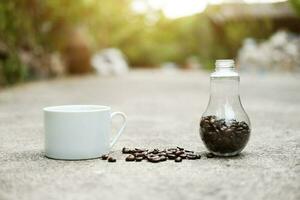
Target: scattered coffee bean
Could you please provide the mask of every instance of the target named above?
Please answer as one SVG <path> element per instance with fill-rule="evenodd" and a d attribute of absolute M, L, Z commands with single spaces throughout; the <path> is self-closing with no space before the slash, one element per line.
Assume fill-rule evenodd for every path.
<path fill-rule="evenodd" d="M 168 155 L 164 152 L 161 152 L 157 155 L 162 156 L 166 156 Z"/>
<path fill-rule="evenodd" d="M 148 160 L 156 155 L 150 153 L 146 155 L 146 159 L 148 159 Z"/>
<path fill-rule="evenodd" d="M 135 148 L 135 153 L 142 153 L 148 151 L 147 149 L 143 149 Z"/>
<path fill-rule="evenodd" d="M 158 154 L 160 152 L 159 149 L 154 149 L 153 152 L 154 154 Z"/>
<path fill-rule="evenodd" d="M 128 148 L 124 147 L 122 150 L 123 155 L 124 154 L 128 154 L 133 153 L 131 152 L 133 151 Z"/>
<path fill-rule="evenodd" d="M 187 150 L 183 150 L 187 153 L 194 153 L 194 151 Z"/>
<path fill-rule="evenodd" d="M 108 162 L 116 162 L 116 159 L 112 157 L 109 157 L 108 160 Z"/>
<path fill-rule="evenodd" d="M 168 159 L 173 160 L 177 157 L 175 154 L 168 153 L 170 154 L 167 154 Z"/>
<path fill-rule="evenodd" d="M 207 153 L 206 156 L 208 158 L 213 158 L 214 156 L 215 155 L 211 153 Z"/>
<path fill-rule="evenodd" d="M 201 155 L 200 154 L 196 154 L 196 159 L 201 159 Z"/>
<path fill-rule="evenodd" d="M 206 116 L 201 118 L 200 125 L 200 134 L 203 141 L 206 146 L 210 151 L 221 154 L 225 154 L 239 152 L 244 148 L 248 141 L 250 134 L 250 130 L 249 126 L 246 122 L 242 121 L 238 122 L 238 121 L 234 119 L 228 120 L 223 119 L 219 119 L 215 116 Z"/>
<path fill-rule="evenodd" d="M 181 154 L 180 156 L 182 159 L 186 159 L 187 157 L 188 156 L 184 153 L 185 154 Z"/>
<path fill-rule="evenodd" d="M 197 155 L 191 154 L 187 154 L 187 159 L 192 160 L 193 160 L 197 159 Z"/>
<path fill-rule="evenodd" d="M 125 160 L 128 161 L 133 161 L 137 158 L 133 155 L 131 154 L 127 156 Z"/>
<path fill-rule="evenodd" d="M 102 155 L 101 158 L 103 160 L 107 160 L 109 156 L 106 154 L 104 155 Z"/>
<path fill-rule="evenodd" d="M 144 157 L 146 155 L 143 153 L 134 153 L 133 155 L 136 157 Z"/>
<path fill-rule="evenodd" d="M 177 156 L 181 156 L 179 155 L 184 154 L 184 151 L 176 151 L 175 154 Z"/>
<path fill-rule="evenodd" d="M 139 162 L 143 160 L 145 158 L 141 157 L 136 157 L 135 160 L 137 162 Z"/>
<path fill-rule="evenodd" d="M 185 148 L 177 147 L 178 150 L 183 151 L 184 149 Z"/>
<path fill-rule="evenodd" d="M 160 161 L 160 156 L 151 156 L 153 157 L 149 157 L 148 160 L 151 162 L 156 163 Z"/>
<path fill-rule="evenodd" d="M 175 162 L 182 162 L 182 158 L 181 157 L 177 157 L 175 160 Z"/>
<path fill-rule="evenodd" d="M 160 156 L 160 161 L 166 161 L 167 159 L 167 157 L 165 156 Z"/>
<path fill-rule="evenodd" d="M 167 153 L 175 153 L 177 150 L 177 148 L 169 148 L 168 150 L 167 148 Z"/>

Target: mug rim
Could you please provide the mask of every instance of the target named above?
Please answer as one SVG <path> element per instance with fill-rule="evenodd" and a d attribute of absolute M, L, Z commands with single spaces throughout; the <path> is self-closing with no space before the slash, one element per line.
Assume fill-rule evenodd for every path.
<path fill-rule="evenodd" d="M 65 105 L 53 106 L 45 107 L 44 106 L 43 111 L 47 112 L 64 113 L 81 113 L 92 112 L 107 111 L 111 109 L 109 106 L 101 105 L 82 105 L 78 104 L 76 105 Z"/>

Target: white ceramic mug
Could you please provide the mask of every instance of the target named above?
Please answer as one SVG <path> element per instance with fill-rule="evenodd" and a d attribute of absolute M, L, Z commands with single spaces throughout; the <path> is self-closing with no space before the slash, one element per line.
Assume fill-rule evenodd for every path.
<path fill-rule="evenodd" d="M 106 106 L 96 105 L 67 105 L 63 106 L 45 107 L 44 110 L 45 148 L 46 156 L 50 158 L 68 160 L 75 160 L 97 158 L 104 154 L 107 154 L 123 132 L 126 125 L 126 115 L 121 112 L 115 112 L 111 113 L 111 108 Z M 110 143 L 111 127 L 111 122 L 113 117 L 118 115 L 123 118 L 123 124 L 122 126 L 114 138 Z"/>

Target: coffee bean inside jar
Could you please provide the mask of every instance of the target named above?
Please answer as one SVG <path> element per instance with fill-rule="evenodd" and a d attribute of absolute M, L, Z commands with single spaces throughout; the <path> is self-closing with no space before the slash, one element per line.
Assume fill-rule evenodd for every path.
<path fill-rule="evenodd" d="M 210 116 L 205 116 L 201 118 L 200 125 L 200 132 L 201 138 L 208 149 L 213 153 L 217 155 L 235 155 L 241 151 L 246 145 L 248 141 L 250 134 L 250 127 L 246 122 L 242 121 L 238 121 L 234 119 L 226 120 L 223 118 L 218 118 L 212 115 L 208 115 Z"/>
<path fill-rule="evenodd" d="M 238 154 L 243 150 L 247 143 L 249 138 L 251 129 L 250 120 L 241 102 L 241 98 L 239 92 L 240 77 L 235 67 L 234 60 L 228 59 L 223 60 L 217 60 L 215 70 L 210 76 L 210 96 L 209 101 L 200 121 L 200 136 L 205 145 L 212 155 L 221 156 L 234 156 Z"/>

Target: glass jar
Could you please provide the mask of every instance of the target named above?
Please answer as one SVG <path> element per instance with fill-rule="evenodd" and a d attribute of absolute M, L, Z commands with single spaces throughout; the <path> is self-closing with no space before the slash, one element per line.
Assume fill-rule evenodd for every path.
<path fill-rule="evenodd" d="M 243 107 L 240 100 L 239 89 L 239 83 L 240 79 L 239 75 L 235 69 L 234 62 L 233 60 L 217 60 L 216 65 L 215 72 L 212 73 L 210 77 L 210 97 L 208 105 L 205 112 L 203 114 L 200 123 L 200 135 L 202 140 L 209 151 L 215 155 L 220 156 L 234 156 L 240 153 L 244 148 L 249 140 L 251 129 L 250 120 Z"/>

